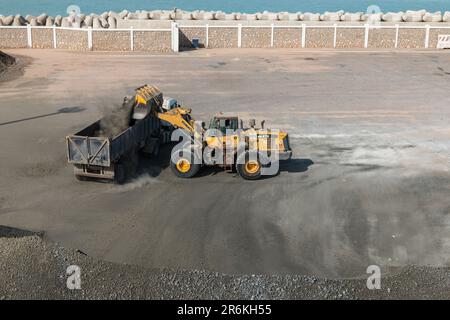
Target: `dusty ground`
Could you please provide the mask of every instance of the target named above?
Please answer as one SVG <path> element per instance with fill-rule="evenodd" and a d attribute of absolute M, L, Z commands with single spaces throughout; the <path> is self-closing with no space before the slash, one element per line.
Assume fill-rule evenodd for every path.
<path fill-rule="evenodd" d="M 230 274 L 298 274 L 334 278 L 364 277 L 368 265 L 377 264 L 386 272 L 404 265 L 450 266 L 450 148 L 449 109 L 450 57 L 447 52 L 398 51 L 392 52 L 269 50 L 242 50 L 209 50 L 185 52 L 178 55 L 140 55 L 18 50 L 7 51 L 28 64 L 22 76 L 0 84 L 0 224 L 31 230 L 45 231 L 47 237 L 65 247 L 79 249 L 94 258 L 152 268 L 197 269 Z M 193 108 L 195 117 L 205 120 L 218 111 L 235 111 L 248 118 L 266 119 L 269 127 L 286 129 L 290 134 L 295 160 L 282 165 L 280 176 L 255 182 L 243 181 L 235 175 L 207 170 L 193 180 L 175 179 L 163 163 L 144 158 L 138 178 L 125 186 L 77 182 L 65 160 L 64 137 L 95 120 L 137 86 L 144 83 L 156 84 L 168 95 Z"/>

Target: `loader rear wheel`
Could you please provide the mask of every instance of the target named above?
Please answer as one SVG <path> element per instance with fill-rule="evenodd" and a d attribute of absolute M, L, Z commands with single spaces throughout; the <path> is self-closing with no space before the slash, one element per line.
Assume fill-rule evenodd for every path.
<path fill-rule="evenodd" d="M 170 166 L 172 171 L 177 177 L 186 178 L 190 178 L 197 174 L 200 168 L 200 165 L 194 163 L 194 159 L 193 155 L 190 151 L 184 150 L 182 156 L 180 156 L 178 160 L 175 162 L 171 160 L 170 162 Z"/>
<path fill-rule="evenodd" d="M 250 153 L 248 150 L 240 155 L 237 159 L 236 170 L 241 177 L 247 180 L 258 180 L 261 176 L 261 163 L 259 159 L 259 155 L 256 153 Z"/>

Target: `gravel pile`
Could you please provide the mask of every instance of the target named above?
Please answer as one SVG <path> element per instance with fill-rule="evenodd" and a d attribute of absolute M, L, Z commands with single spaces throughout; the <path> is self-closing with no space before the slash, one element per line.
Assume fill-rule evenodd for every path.
<path fill-rule="evenodd" d="M 366 279 L 336 280 L 324 279 L 312 276 L 278 276 L 254 275 L 236 276 L 197 270 L 172 270 L 148 269 L 137 266 L 117 264 L 96 260 L 77 250 L 69 250 L 49 241 L 41 234 L 0 226 L 0 299 L 400 299 L 404 298 L 421 299 L 450 299 L 450 270 L 446 268 L 418 267 L 408 267 L 392 271 L 390 276 L 382 277 L 381 290 L 367 290 Z M 71 264 L 81 267 L 81 290 L 69 290 L 66 285 L 67 277 L 66 270 Z"/>
<path fill-rule="evenodd" d="M 15 64 L 16 60 L 12 57 L 0 51 L 0 73 L 1 73 L 7 69 L 9 67 Z"/>

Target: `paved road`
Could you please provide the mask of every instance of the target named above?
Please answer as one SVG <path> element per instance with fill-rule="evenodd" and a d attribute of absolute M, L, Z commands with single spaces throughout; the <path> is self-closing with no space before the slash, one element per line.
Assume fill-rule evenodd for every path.
<path fill-rule="evenodd" d="M 450 262 L 450 128 L 450 95 L 450 56 L 445 52 L 389 52 L 270 50 L 208 50 L 185 52 L 178 55 L 158 55 L 85 53 L 39 50 L 10 50 L 25 66 L 0 83 L 0 224 L 26 229 L 45 231 L 48 237 L 70 248 L 77 248 L 94 257 L 115 262 L 125 262 L 150 267 L 195 268 L 235 274 L 310 274 L 338 278 L 364 275 L 369 264 L 379 264 L 384 268 L 409 264 L 449 266 Z M 193 108 L 195 118 L 205 120 L 218 111 L 237 112 L 245 118 L 266 119 L 267 126 L 288 130 L 294 151 L 294 161 L 283 164 L 280 176 L 253 182 L 244 181 L 235 175 L 213 170 L 204 170 L 193 180 L 180 180 L 173 177 L 164 160 L 143 159 L 139 177 L 124 186 L 76 181 L 65 161 L 64 136 L 90 123 L 115 106 L 135 87 L 143 83 L 156 84 L 168 95 Z"/>

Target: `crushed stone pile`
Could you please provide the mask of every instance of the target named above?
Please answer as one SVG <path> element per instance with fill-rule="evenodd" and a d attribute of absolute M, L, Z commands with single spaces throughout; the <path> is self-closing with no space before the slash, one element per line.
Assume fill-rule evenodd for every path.
<path fill-rule="evenodd" d="M 198 270 L 149 269 L 138 266 L 105 262 L 91 257 L 79 250 L 68 249 L 47 239 L 43 233 L 37 233 L 4 226 L 0 226 L 0 299 L 225 299 L 450 299 L 450 268 L 420 267 L 413 266 L 401 268 L 382 277 L 380 290 L 368 290 L 366 284 L 366 278 L 354 279 L 324 279 L 313 276 L 295 275 L 230 275 Z M 81 289 L 68 290 L 67 285 L 67 267 L 75 265 L 80 268 Z"/>
<path fill-rule="evenodd" d="M 4 72 L 7 68 L 15 64 L 16 63 L 16 59 L 13 57 L 4 53 L 5 52 L 0 51 L 0 73 Z"/>

